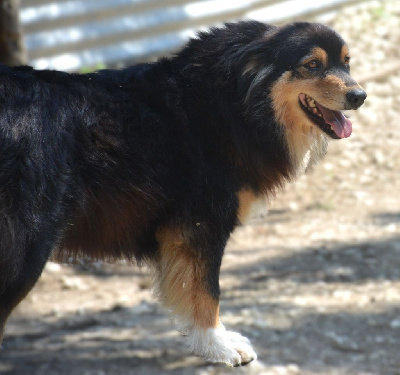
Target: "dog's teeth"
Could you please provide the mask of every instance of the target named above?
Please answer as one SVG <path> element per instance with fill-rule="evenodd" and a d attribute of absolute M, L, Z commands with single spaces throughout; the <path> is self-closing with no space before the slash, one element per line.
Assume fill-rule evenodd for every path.
<path fill-rule="evenodd" d="M 312 108 L 316 107 L 315 102 L 314 98 L 313 100 L 312 98 L 309 102 L 309 106 Z"/>

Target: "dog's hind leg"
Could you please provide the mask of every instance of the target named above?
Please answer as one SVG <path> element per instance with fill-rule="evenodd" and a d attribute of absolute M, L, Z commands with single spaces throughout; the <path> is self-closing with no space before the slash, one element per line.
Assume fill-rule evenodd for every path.
<path fill-rule="evenodd" d="M 33 287 L 39 278 L 45 265 L 51 250 L 50 243 L 37 242 L 24 245 L 20 238 L 18 241 L 5 243 L 6 241 L 0 243 L 1 248 L 0 259 L 0 344 L 2 341 L 6 320 L 14 309 L 28 293 Z"/>
<path fill-rule="evenodd" d="M 204 251 L 194 248 L 185 231 L 166 229 L 165 228 L 158 233 L 159 248 L 155 265 L 155 272 L 156 290 L 159 299 L 172 313 L 177 323 L 177 329 L 187 336 L 190 351 L 208 361 L 225 363 L 235 366 L 247 364 L 257 357 L 253 350 L 248 339 L 237 333 L 226 331 L 219 319 L 219 272 L 223 251 L 223 247 L 210 252 L 207 257 Z"/>

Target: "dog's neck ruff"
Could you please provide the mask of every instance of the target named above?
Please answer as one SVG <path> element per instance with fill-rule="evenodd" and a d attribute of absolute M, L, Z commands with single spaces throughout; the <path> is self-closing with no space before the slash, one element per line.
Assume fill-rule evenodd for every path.
<path fill-rule="evenodd" d="M 294 177 L 297 178 L 325 156 L 327 149 L 328 141 L 328 137 L 323 134 L 320 130 L 314 127 L 310 127 L 306 125 L 292 124 L 292 126 L 286 126 L 286 132 L 289 152 L 290 154 L 290 159 L 293 166 Z"/>

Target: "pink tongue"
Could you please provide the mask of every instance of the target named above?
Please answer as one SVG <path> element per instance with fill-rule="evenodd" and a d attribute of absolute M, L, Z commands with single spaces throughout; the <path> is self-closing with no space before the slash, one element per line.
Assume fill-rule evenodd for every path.
<path fill-rule="evenodd" d="M 322 114 L 325 122 L 332 126 L 332 128 L 338 137 L 342 138 L 346 138 L 350 136 L 352 132 L 352 124 L 350 120 L 339 111 L 330 110 L 317 103 L 316 105 Z"/>

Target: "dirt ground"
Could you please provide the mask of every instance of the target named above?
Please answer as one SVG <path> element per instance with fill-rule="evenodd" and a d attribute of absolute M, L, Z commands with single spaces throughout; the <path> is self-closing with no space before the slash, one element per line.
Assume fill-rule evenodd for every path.
<path fill-rule="evenodd" d="M 351 46 L 353 76 L 359 78 L 368 93 L 367 103 L 356 113 L 351 113 L 354 129 L 350 139 L 332 142 L 327 156 L 311 173 L 289 187 L 270 205 L 268 214 L 259 214 L 249 224 L 238 229 L 231 238 L 224 260 L 221 278 L 222 293 L 221 318 L 227 328 L 240 332 L 251 340 L 259 356 L 258 360 L 246 367 L 233 369 L 220 365 L 211 365 L 187 353 L 184 340 L 173 328 L 167 314 L 152 298 L 148 270 L 125 264 L 101 264 L 72 266 L 49 263 L 36 287 L 9 320 L 0 357 L 0 373 L 18 375 L 44 375 L 213 374 L 258 374 L 391 375 L 400 374 L 400 147 L 400 1 L 368 2 L 356 8 L 344 9 L 331 23 L 345 38 Z"/>

